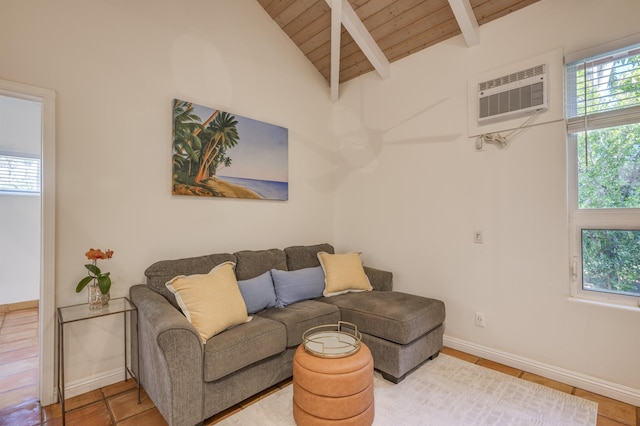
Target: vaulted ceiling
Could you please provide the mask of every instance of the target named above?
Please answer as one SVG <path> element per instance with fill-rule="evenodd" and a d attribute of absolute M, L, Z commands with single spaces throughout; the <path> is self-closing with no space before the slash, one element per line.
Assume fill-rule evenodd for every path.
<path fill-rule="evenodd" d="M 466 4 L 467 18 L 476 28 L 534 3 L 540 0 L 341 0 L 353 10 L 363 25 L 363 32 L 368 33 L 388 62 L 393 62 L 462 33 L 466 38 L 472 30 L 465 28 L 464 11 L 461 19 L 460 10 Z M 257 0 L 266 11 L 329 82 L 331 81 L 331 52 L 332 0 Z M 340 46 L 339 81 L 344 82 L 373 70 L 374 66 L 369 59 L 371 55 L 365 54 L 350 32 L 345 29 L 346 24 L 343 18 L 341 27 Z"/>

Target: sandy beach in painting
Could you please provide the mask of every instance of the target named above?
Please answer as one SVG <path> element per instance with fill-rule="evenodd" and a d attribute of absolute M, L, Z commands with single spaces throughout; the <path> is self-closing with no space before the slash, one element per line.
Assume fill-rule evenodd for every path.
<path fill-rule="evenodd" d="M 194 195 L 208 197 L 222 197 L 237 198 L 260 199 L 264 198 L 249 189 L 239 185 L 235 185 L 215 178 L 211 178 L 206 182 L 204 186 L 199 186 L 180 184 L 174 184 L 172 193 L 175 195 Z"/>
<path fill-rule="evenodd" d="M 238 198 L 261 199 L 262 197 L 257 194 L 249 189 L 242 186 L 237 185 L 218 179 L 214 177 L 210 179 L 206 182 L 207 186 L 211 187 L 219 196 L 224 197 Z"/>

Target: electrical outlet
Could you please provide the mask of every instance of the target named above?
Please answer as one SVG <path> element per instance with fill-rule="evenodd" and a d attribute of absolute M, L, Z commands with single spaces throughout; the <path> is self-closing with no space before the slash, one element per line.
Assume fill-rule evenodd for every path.
<path fill-rule="evenodd" d="M 485 327 L 485 314 L 481 312 L 476 312 L 475 315 L 475 325 L 479 327 Z"/>
<path fill-rule="evenodd" d="M 482 230 L 474 230 L 474 243 L 477 243 L 482 244 L 483 242 L 483 234 Z"/>

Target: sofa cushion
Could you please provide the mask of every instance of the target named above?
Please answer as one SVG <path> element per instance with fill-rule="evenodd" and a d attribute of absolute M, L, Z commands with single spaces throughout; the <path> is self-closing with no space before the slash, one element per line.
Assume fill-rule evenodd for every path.
<path fill-rule="evenodd" d="M 322 296 L 324 288 L 324 273 L 321 267 L 319 266 L 312 268 L 306 268 L 293 271 L 284 271 L 272 270 L 273 285 L 277 299 L 276 306 L 282 308 L 293 303 L 305 300 L 318 298 Z"/>
<path fill-rule="evenodd" d="M 325 274 L 325 287 L 323 295 L 327 297 L 349 292 L 369 291 L 373 289 L 365 272 L 361 261 L 360 254 L 355 252 L 343 254 L 331 254 L 324 252 L 319 252 L 317 256 L 321 264 Z"/>
<path fill-rule="evenodd" d="M 157 262 L 148 267 L 145 272 L 147 279 L 147 285 L 153 290 L 161 294 L 171 302 L 175 307 L 179 309 L 178 304 L 173 294 L 167 288 L 165 284 L 175 277 L 181 275 L 206 274 L 211 271 L 214 267 L 225 262 L 235 262 L 236 258 L 232 254 L 226 253 L 221 253 L 202 256 L 172 260 L 165 260 Z"/>
<path fill-rule="evenodd" d="M 336 324 L 340 319 L 340 311 L 336 306 L 312 300 L 307 300 L 289 305 L 285 309 L 277 308 L 269 309 L 262 311 L 255 315 L 280 322 L 284 325 L 287 331 L 287 347 L 293 347 L 299 345 L 302 341 L 302 336 L 305 331 L 315 326 L 329 324 Z"/>
<path fill-rule="evenodd" d="M 232 262 L 226 262 L 215 267 L 207 274 L 195 274 L 187 276 L 178 276 L 166 283 L 166 287 L 174 294 L 182 312 L 199 333 L 204 344 L 212 336 L 221 332 L 228 328 L 249 321 L 246 305 L 239 290 L 233 269 L 234 265 Z"/>
<path fill-rule="evenodd" d="M 445 307 L 442 301 L 399 292 L 378 291 L 350 293 L 319 299 L 339 307 L 342 321 L 350 322 L 357 325 L 359 331 L 374 336 L 403 345 L 409 343 L 442 324 L 445 318 Z"/>
<path fill-rule="evenodd" d="M 263 274 L 248 280 L 244 280 L 238 281 L 238 285 L 243 298 L 246 304 L 248 314 L 252 314 L 266 308 L 271 308 L 276 306 L 277 300 L 271 273 L 272 272 L 268 271 Z"/>
<path fill-rule="evenodd" d="M 267 250 L 261 250 L 257 251 L 247 250 L 234 253 L 236 259 L 236 267 L 235 271 L 238 280 L 247 280 L 253 278 L 273 269 L 283 270 L 287 270 L 286 256 L 283 250 L 277 249 L 269 249 Z"/>
<path fill-rule="evenodd" d="M 278 322 L 254 316 L 253 320 L 247 323 L 239 325 L 214 336 L 206 342 L 204 353 L 204 380 L 208 382 L 216 380 L 247 366 L 282 352 L 286 349 L 286 333 L 284 325 Z"/>
<path fill-rule="evenodd" d="M 300 269 L 320 266 L 320 263 L 316 253 L 323 251 L 329 253 L 334 253 L 334 249 L 329 243 L 323 243 L 323 244 L 304 246 L 293 246 L 284 249 L 288 270 L 292 271 Z"/>

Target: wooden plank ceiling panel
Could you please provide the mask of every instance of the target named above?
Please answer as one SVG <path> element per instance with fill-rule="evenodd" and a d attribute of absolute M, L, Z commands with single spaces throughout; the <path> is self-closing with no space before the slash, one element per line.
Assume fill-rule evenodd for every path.
<path fill-rule="evenodd" d="M 540 0 L 470 0 L 474 13 L 479 24 L 482 25 L 502 17 L 535 3 Z"/>
<path fill-rule="evenodd" d="M 312 5 L 293 20 L 282 28 L 285 32 L 294 42 L 302 37 L 298 34 L 309 27 L 310 23 L 314 22 L 326 13 L 329 13 L 330 9 L 325 1 L 311 0 Z"/>
<path fill-rule="evenodd" d="M 317 0 L 298 0 L 295 1 L 280 13 L 280 14 L 273 18 L 276 23 L 282 28 L 284 29 L 287 25 L 309 9 Z"/>
<path fill-rule="evenodd" d="M 395 61 L 400 56 L 404 57 L 400 52 L 392 54 L 386 53 L 391 50 L 396 46 L 404 42 L 417 36 L 421 36 L 426 39 L 437 38 L 431 35 L 435 28 L 444 23 L 456 19 L 446 0 L 444 0 L 444 6 L 436 8 L 435 5 L 429 8 L 421 7 L 422 10 L 419 19 L 412 22 L 406 21 L 399 25 L 397 31 L 386 33 L 380 36 L 379 43 L 385 53 L 390 61 Z M 415 8 L 407 12 L 404 15 L 412 13 L 416 14 Z"/>
<path fill-rule="evenodd" d="M 392 9 L 390 7 L 388 12 L 393 14 L 393 19 L 389 19 L 388 13 L 378 13 L 363 22 L 379 45 L 383 50 L 388 49 L 393 46 L 394 42 L 389 40 L 396 40 L 397 44 L 404 38 L 410 38 L 409 33 L 417 31 L 425 31 L 429 24 L 425 19 L 443 9 L 448 4 L 446 0 L 429 2 L 419 1 L 414 0 L 406 1 L 401 0 L 393 4 L 405 3 L 407 7 Z M 434 22 L 441 18 L 436 15 Z M 394 59 L 387 57 L 391 61 Z"/>
<path fill-rule="evenodd" d="M 269 4 L 265 9 L 270 16 L 275 19 L 279 15 L 297 0 L 275 0 Z"/>
<path fill-rule="evenodd" d="M 309 53 L 323 44 L 330 42 L 330 26 L 327 27 L 323 26 L 321 30 L 313 35 L 303 42 L 297 45 L 300 49 L 305 55 L 309 55 Z M 324 21 L 324 15 L 322 19 Z"/>
<path fill-rule="evenodd" d="M 347 0 L 389 61 L 393 62 L 440 42 L 459 35 L 461 31 L 447 0 Z M 331 10 L 327 0 L 256 0 L 283 30 L 328 81 L 330 80 L 331 58 Z M 344 27 L 341 34 L 340 71 L 340 81 L 344 82 L 375 69 Z M 504 16 L 535 3 L 540 0 L 469 0 L 479 26 Z"/>
<path fill-rule="evenodd" d="M 318 34 L 320 34 L 324 31 L 330 30 L 331 15 L 330 8 L 327 8 L 325 13 L 319 16 L 316 20 L 309 22 L 307 26 L 293 36 L 292 39 L 301 50 L 305 53 L 301 46 L 310 43 L 311 39 L 319 37 Z M 318 41 L 315 45 L 319 45 L 329 40 L 326 35 L 324 40 Z"/>
<path fill-rule="evenodd" d="M 419 0 L 398 0 L 391 4 L 386 8 L 364 19 L 365 24 L 370 31 L 374 31 L 383 26 L 392 26 L 399 29 L 423 17 L 444 6 L 446 2 L 439 1 L 427 2 Z"/>

